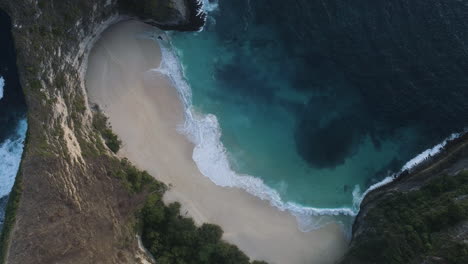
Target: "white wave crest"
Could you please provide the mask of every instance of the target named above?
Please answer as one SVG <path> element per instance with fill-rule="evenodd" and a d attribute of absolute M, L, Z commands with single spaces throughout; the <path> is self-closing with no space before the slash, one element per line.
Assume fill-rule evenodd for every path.
<path fill-rule="evenodd" d="M 4 93 L 4 89 L 5 81 L 3 77 L 1 75 L 0 77 L 0 101 L 3 97 Z"/>
<path fill-rule="evenodd" d="M 218 0 L 199 0 L 197 1 L 201 4 L 202 8 L 203 9 L 199 10 L 205 13 L 208 14 L 217 10 L 218 10 L 219 7 Z"/>
<path fill-rule="evenodd" d="M 412 168 L 427 159 L 435 155 L 441 151 L 449 141 L 453 140 L 459 137 L 461 135 L 458 133 L 454 133 L 447 138 L 441 143 L 437 145 L 432 148 L 428 149 L 409 161 L 403 166 L 402 170 L 408 170 Z"/>
<path fill-rule="evenodd" d="M 214 18 L 210 16 L 210 14 L 218 10 L 219 7 L 218 0 L 197 0 L 201 7 L 197 12 L 198 17 L 199 16 L 203 16 L 204 14 L 204 24 L 198 31 L 198 32 L 202 32 L 203 31 L 208 19 L 214 23 L 215 23 Z"/>
<path fill-rule="evenodd" d="M 15 132 L 12 136 L 0 144 L 0 198 L 10 193 L 13 186 L 20 163 L 23 150 L 24 146 L 24 142 L 26 134 L 27 128 L 27 123 L 25 119 L 20 120 Z"/>

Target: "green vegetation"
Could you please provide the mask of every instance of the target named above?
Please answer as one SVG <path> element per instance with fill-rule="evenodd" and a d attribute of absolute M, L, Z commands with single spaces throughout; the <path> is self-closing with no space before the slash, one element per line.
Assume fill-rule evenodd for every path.
<path fill-rule="evenodd" d="M 460 242 L 458 227 L 464 224 L 466 229 L 468 217 L 468 172 L 462 172 L 455 176 L 443 176 L 432 181 L 419 190 L 406 193 L 396 192 L 391 194 L 369 211 L 366 217 L 366 226 L 371 227 L 357 237 L 353 246 L 345 257 L 343 263 L 420 263 L 425 261 L 438 259 L 442 261 L 436 263 L 452 263 L 457 264 L 468 263 L 468 244 Z"/>
<path fill-rule="evenodd" d="M 108 122 L 108 118 L 103 114 L 100 112 L 98 112 L 94 114 L 93 123 L 94 128 L 98 131 L 99 131 L 105 142 L 107 146 L 112 152 L 116 153 L 118 152 L 120 148 L 122 143 L 119 139 L 117 135 L 113 133 L 112 129 L 110 127 Z"/>
<path fill-rule="evenodd" d="M 180 264 L 189 263 L 237 264 L 250 263 L 249 258 L 236 247 L 221 240 L 223 232 L 219 226 L 208 224 L 204 224 L 200 227 L 196 226 L 191 218 L 187 218 L 180 215 L 180 204 L 176 203 L 165 206 L 161 199 L 161 195 L 153 192 L 148 198 L 141 212 L 142 236 L 143 243 L 155 258 L 157 263 L 164 264 L 169 264 L 176 263 Z M 255 264 L 260 264 L 265 262 L 254 261 Z"/>
<path fill-rule="evenodd" d="M 126 159 L 123 159 L 115 162 L 120 162 L 114 167 L 119 169 L 114 172 L 114 176 L 122 180 L 125 187 L 134 193 L 139 193 L 143 191 L 150 192 L 156 192 L 161 194 L 167 190 L 167 186 L 164 184 L 155 180 L 154 178 L 145 171 L 140 171 L 134 166 Z"/>

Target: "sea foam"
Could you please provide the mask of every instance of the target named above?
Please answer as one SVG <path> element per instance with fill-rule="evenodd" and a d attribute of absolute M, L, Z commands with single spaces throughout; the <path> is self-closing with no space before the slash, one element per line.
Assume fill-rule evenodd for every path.
<path fill-rule="evenodd" d="M 441 151 L 446 145 L 448 142 L 457 138 L 462 134 L 458 133 L 453 133 L 441 143 L 437 145 L 432 148 L 428 149 L 409 161 L 403 166 L 402 170 L 408 170 L 419 164 L 429 158 L 435 155 Z"/>
<path fill-rule="evenodd" d="M 216 115 L 197 112 L 192 105 L 192 92 L 184 74 L 184 68 L 175 49 L 169 41 L 154 39 L 160 44 L 162 59 L 160 67 L 154 70 L 167 76 L 177 90 L 180 98 L 184 105 L 185 113 L 185 122 L 178 127 L 179 132 L 185 135 L 195 145 L 192 157 L 201 173 L 217 185 L 224 187 L 233 187 L 240 188 L 253 195 L 263 200 L 269 201 L 271 205 L 282 211 L 287 211 L 296 217 L 300 231 L 307 232 L 322 227 L 327 224 L 338 221 L 343 227 L 347 234 L 353 218 L 358 214 L 361 202 L 369 192 L 389 183 L 397 178 L 401 172 L 416 165 L 429 157 L 438 153 L 446 144 L 450 140 L 455 138 L 459 135 L 455 133 L 438 145 L 425 151 L 410 161 L 397 173 L 390 175 L 379 182 L 371 186 L 362 193 L 357 184 L 353 192 L 353 206 L 349 208 L 318 208 L 305 206 L 292 202 L 284 201 L 276 190 L 266 185 L 262 179 L 249 175 L 236 173 L 231 167 L 226 149 L 221 141 L 222 132 Z"/>
<path fill-rule="evenodd" d="M 201 4 L 202 8 L 199 12 L 203 12 L 206 14 L 208 14 L 212 12 L 217 10 L 219 8 L 218 1 L 219 0 L 199 0 L 197 1 Z"/>
<path fill-rule="evenodd" d="M 27 124 L 26 119 L 20 120 L 16 129 L 13 135 L 0 144 L 0 197 L 2 197 L 9 194 L 12 188 L 15 181 L 16 175 L 18 171 L 24 146 L 24 142 L 26 134 L 27 128 Z"/>
<path fill-rule="evenodd" d="M 4 89 L 5 81 L 3 77 L 1 75 L 0 77 L 0 101 L 3 97 L 4 93 Z"/>
<path fill-rule="evenodd" d="M 214 22 L 213 16 L 209 16 L 209 14 L 214 12 L 218 10 L 219 6 L 218 4 L 218 0 L 197 0 L 201 8 L 197 11 L 197 16 L 202 17 L 204 17 L 204 25 L 200 28 L 198 32 L 199 32 L 203 31 L 208 19 L 210 19 L 210 21 Z"/>

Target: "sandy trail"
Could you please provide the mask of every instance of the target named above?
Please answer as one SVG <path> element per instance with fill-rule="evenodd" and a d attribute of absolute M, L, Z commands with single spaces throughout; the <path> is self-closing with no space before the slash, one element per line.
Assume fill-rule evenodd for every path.
<path fill-rule="evenodd" d="M 237 188 L 225 188 L 217 186 L 199 172 L 192 158 L 193 146 L 185 137 L 176 131 L 177 125 L 183 122 L 183 109 L 176 90 L 164 76 L 152 70 L 160 66 L 161 52 L 156 42 L 142 36 L 144 32 L 153 32 L 157 35 L 157 29 L 135 21 L 126 21 L 113 26 L 106 31 L 91 52 L 86 80 L 87 91 L 91 102 L 98 104 L 108 116 L 114 130 L 124 142 L 120 155 L 125 156 L 138 167 L 147 171 L 161 181 L 172 185 L 172 189 L 165 196 L 165 201 L 179 201 L 183 207 L 183 211 L 195 219 L 197 223 L 207 222 L 220 225 L 225 232 L 224 239 L 235 244 L 253 259 L 261 259 L 273 263 L 291 264 L 302 263 L 333 263 L 341 256 L 346 248 L 346 241 L 338 226 L 332 225 L 316 231 L 305 233 L 299 231 L 294 217 L 285 212 L 281 212 L 269 204 Z"/>

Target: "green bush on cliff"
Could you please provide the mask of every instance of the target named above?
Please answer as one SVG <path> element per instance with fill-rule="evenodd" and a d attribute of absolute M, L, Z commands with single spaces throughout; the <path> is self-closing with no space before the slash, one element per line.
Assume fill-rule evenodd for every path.
<path fill-rule="evenodd" d="M 116 134 L 114 134 L 110 127 L 108 122 L 108 118 L 103 114 L 100 112 L 98 112 L 94 114 L 93 121 L 93 125 L 95 129 L 99 131 L 105 142 L 107 146 L 112 152 L 117 153 L 120 149 L 122 143 L 121 141 Z"/>
<path fill-rule="evenodd" d="M 119 169 L 114 172 L 114 176 L 118 178 L 123 181 L 124 185 L 131 191 L 135 193 L 139 193 L 143 191 L 152 192 L 163 193 L 167 189 L 166 185 L 160 182 L 155 180 L 152 176 L 145 171 L 140 171 L 134 166 L 126 159 L 122 159 L 115 167 Z"/>
<path fill-rule="evenodd" d="M 249 264 L 249 258 L 236 247 L 221 240 L 223 232 L 219 226 L 204 223 L 201 227 L 197 227 L 192 219 L 180 215 L 180 204 L 176 203 L 165 206 L 159 194 L 153 193 L 148 198 L 141 212 L 142 230 L 142 241 L 145 246 L 155 258 L 157 263 L 163 264 L 182 263 L 244 264 Z M 253 264 L 261 264 L 266 262 L 253 261 Z"/>
<path fill-rule="evenodd" d="M 468 172 L 463 172 L 455 176 L 443 176 L 432 181 L 419 190 L 405 193 L 395 192 L 377 205 L 368 212 L 366 226 L 372 227 L 355 238 L 355 242 L 342 263 L 419 263 L 433 259 L 438 259 L 445 263 L 468 263 L 468 243 L 460 244 L 455 237 L 459 235 L 457 226 L 468 223 Z"/>

